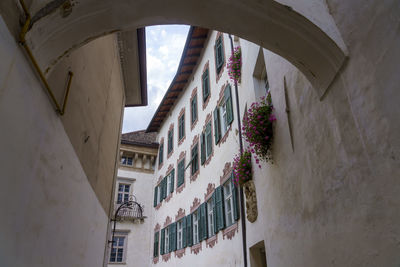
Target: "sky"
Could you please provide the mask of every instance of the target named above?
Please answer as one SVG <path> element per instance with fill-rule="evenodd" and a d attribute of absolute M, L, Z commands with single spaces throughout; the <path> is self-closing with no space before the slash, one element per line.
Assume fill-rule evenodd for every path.
<path fill-rule="evenodd" d="M 135 107 L 125 108 L 122 133 L 146 129 L 157 108 L 176 73 L 188 32 L 190 26 L 182 25 L 159 25 L 157 26 L 146 27 L 146 43 L 147 77 L 148 105 L 144 107 Z"/>

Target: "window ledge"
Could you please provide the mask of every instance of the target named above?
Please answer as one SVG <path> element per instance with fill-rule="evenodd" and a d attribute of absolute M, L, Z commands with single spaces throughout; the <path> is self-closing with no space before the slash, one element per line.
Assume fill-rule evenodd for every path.
<path fill-rule="evenodd" d="M 182 192 L 185 187 L 185 181 L 183 184 L 178 187 L 177 188 L 176 190 L 177 194 Z"/>
<path fill-rule="evenodd" d="M 159 259 L 158 255 L 157 257 L 153 258 L 153 264 L 157 264 L 159 260 Z"/>
<path fill-rule="evenodd" d="M 162 256 L 162 260 L 166 262 L 171 258 L 171 252 L 168 253 L 163 255 Z"/>

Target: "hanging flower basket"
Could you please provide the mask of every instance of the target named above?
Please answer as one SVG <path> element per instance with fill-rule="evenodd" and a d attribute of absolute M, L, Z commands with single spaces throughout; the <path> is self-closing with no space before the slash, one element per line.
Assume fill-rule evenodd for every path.
<path fill-rule="evenodd" d="M 240 153 L 235 156 L 234 160 L 233 165 L 234 183 L 237 185 L 243 186 L 246 182 L 252 179 L 252 171 L 251 158 L 251 154 L 249 151 L 245 151 L 241 156 Z"/>
<path fill-rule="evenodd" d="M 263 160 L 267 162 L 272 161 L 272 157 L 271 148 L 273 137 L 273 122 L 277 119 L 273 113 L 273 109 L 270 92 L 266 97 L 261 98 L 261 102 L 257 102 L 253 103 L 246 113 L 243 119 L 243 125 L 242 129 L 245 140 L 249 143 L 250 147 L 250 152 L 254 153 L 255 155 L 256 162 L 260 168 L 259 159 Z"/>
<path fill-rule="evenodd" d="M 241 82 L 241 50 L 240 46 L 237 46 L 234 50 L 228 61 L 227 68 L 228 66 L 228 74 L 231 80 L 235 81 L 239 83 Z"/>

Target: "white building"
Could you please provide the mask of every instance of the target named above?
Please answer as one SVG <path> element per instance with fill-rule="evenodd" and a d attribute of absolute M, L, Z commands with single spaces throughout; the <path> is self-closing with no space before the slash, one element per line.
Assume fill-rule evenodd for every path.
<path fill-rule="evenodd" d="M 155 141 L 156 134 L 142 131 L 137 131 L 124 134 L 122 133 L 120 151 L 120 162 L 117 175 L 114 200 L 114 215 L 113 219 L 117 218 L 115 229 L 111 229 L 111 234 L 110 241 L 114 240 L 114 244 L 109 243 L 108 260 L 108 266 L 115 266 L 115 264 L 123 264 L 128 267 L 141 266 L 147 266 L 149 261 L 148 256 L 152 248 L 150 244 L 151 220 L 153 212 L 152 205 L 152 195 L 147 192 L 151 191 L 153 181 L 155 162 L 157 155 L 158 144 Z M 129 205 L 123 205 L 129 202 Z"/>
<path fill-rule="evenodd" d="M 160 145 L 154 183 L 154 204 L 153 265 L 160 266 L 243 266 L 243 240 L 242 231 L 243 215 L 240 219 L 239 190 L 232 182 L 232 166 L 234 155 L 239 153 L 239 132 L 235 90 L 234 84 L 228 76 L 227 61 L 231 54 L 231 40 L 229 35 L 192 26 L 189 32 L 179 68 L 176 76 L 165 95 L 149 126 L 147 131 L 158 131 L 157 139 Z M 241 115 L 246 106 L 266 95 L 268 87 L 263 51 L 260 47 L 249 42 L 232 37 L 232 45 L 242 47 L 243 53 L 242 81 L 239 85 Z M 251 240 L 258 249 L 253 258 L 260 257 L 265 259 L 265 250 L 262 236 L 258 236 L 256 240 Z M 248 228 L 254 228 L 253 224 L 247 222 Z M 246 251 L 251 247 L 247 242 Z M 246 93 L 241 87 L 247 87 Z"/>

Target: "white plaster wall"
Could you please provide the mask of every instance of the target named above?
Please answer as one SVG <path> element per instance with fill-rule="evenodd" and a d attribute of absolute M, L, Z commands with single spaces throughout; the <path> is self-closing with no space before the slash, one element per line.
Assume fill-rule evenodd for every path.
<path fill-rule="evenodd" d="M 66 266 L 98 267 L 102 265 L 107 225 L 107 217 L 89 183 L 59 118 L 56 114 L 47 95 L 22 51 L 10 34 L 2 18 L 0 16 L 0 57 L 2 62 L 0 66 L 0 178 L 0 209 L 1 213 L 0 228 L 1 243 L 0 248 L 0 266 L 24 267 L 29 266 Z"/>
<path fill-rule="evenodd" d="M 138 222 L 127 221 L 117 222 L 116 226 L 116 230 L 127 230 L 129 231 L 127 239 L 126 252 L 126 257 L 125 266 L 131 267 L 140 266 L 148 266 L 149 256 L 152 252 L 153 247 L 150 241 L 152 230 L 153 202 L 153 197 L 151 193 L 152 191 L 154 174 L 140 172 L 138 171 L 124 169 L 123 171 L 120 167 L 118 170 L 118 177 L 116 187 L 115 195 L 114 199 L 117 200 L 118 186 L 118 182 L 126 183 L 129 178 L 132 183 L 131 192 L 136 198 L 136 201 L 144 207 L 143 216 L 147 216 L 142 223 Z M 111 263 L 107 266 L 116 266 L 116 264 Z"/>
<path fill-rule="evenodd" d="M 164 199 L 159 210 L 155 212 L 152 230 L 154 235 L 154 227 L 158 222 L 162 229 L 167 216 L 171 217 L 174 223 L 179 208 L 185 209 L 185 215 L 190 214 L 190 208 L 195 197 L 199 198 L 202 204 L 209 183 L 215 184 L 215 188 L 219 186 L 225 163 L 233 161 L 233 155 L 239 152 L 239 144 L 237 132 L 237 116 L 235 106 L 236 101 L 233 84 L 229 80 L 227 68 L 225 66 L 221 77 L 217 84 L 216 80 L 214 46 L 216 38 L 216 32 L 210 31 L 209 38 L 205 45 L 203 55 L 189 82 L 186 88 L 165 120 L 161 127 L 157 139 L 159 143 L 164 136 L 164 162 L 162 167 L 158 172 L 158 164 L 156 168 L 153 190 L 160 176 L 165 176 L 169 165 L 173 164 L 175 171 L 175 187 L 172 198 L 167 203 Z M 226 143 L 215 145 L 213 113 L 212 117 L 212 131 L 213 153 L 210 163 L 204 167 L 200 161 L 200 140 L 199 144 L 199 160 L 200 172 L 199 176 L 194 182 L 190 182 L 190 167 L 185 172 L 185 187 L 181 193 L 176 193 L 177 161 L 182 151 L 186 151 L 185 166 L 190 161 L 192 140 L 197 135 L 201 135 L 207 114 L 212 113 L 218 102 L 221 88 L 228 80 L 231 86 L 232 102 L 234 109 L 234 119 Z M 212 248 L 206 248 L 206 241 L 202 241 L 202 249 L 198 255 L 192 254 L 188 246 L 185 251 L 185 255 L 180 259 L 171 252 L 171 259 L 165 263 L 160 255 L 159 262 L 154 266 L 243 266 L 241 220 L 239 220 L 238 230 L 232 240 L 222 238 L 222 231 L 218 231 L 218 243 Z M 201 78 L 204 66 L 209 60 L 210 90 L 211 97 L 207 106 L 203 109 Z M 197 86 L 198 112 L 198 121 L 195 127 L 191 131 L 190 112 L 190 101 L 192 90 Z M 186 136 L 184 142 L 178 146 L 178 116 L 183 106 L 185 109 L 185 130 Z M 171 158 L 167 158 L 167 135 L 171 123 L 174 123 L 174 149 Z M 226 63 L 231 53 L 229 36 L 224 34 L 225 58 Z M 151 250 L 150 260 L 154 252 Z M 154 237 L 152 234 L 152 247 Z"/>

